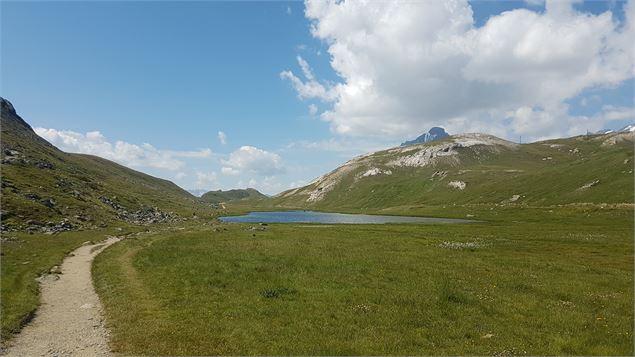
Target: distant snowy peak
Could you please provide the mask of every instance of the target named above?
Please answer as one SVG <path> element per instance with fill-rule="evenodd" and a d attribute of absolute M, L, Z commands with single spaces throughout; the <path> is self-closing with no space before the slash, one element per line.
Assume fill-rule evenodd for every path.
<path fill-rule="evenodd" d="M 425 143 L 449 137 L 449 135 L 444 128 L 438 127 L 434 127 L 429 130 L 429 132 L 425 133 L 413 140 L 402 143 L 401 146 L 404 146 Z"/>
<path fill-rule="evenodd" d="M 618 130 L 606 129 L 601 130 L 596 132 L 595 134 L 608 134 L 616 132 L 635 132 L 635 124 L 630 124 Z"/>
<path fill-rule="evenodd" d="M 598 131 L 597 130 L 596 134 L 609 134 L 614 132 L 614 130 L 608 129 L 603 129 Z"/>

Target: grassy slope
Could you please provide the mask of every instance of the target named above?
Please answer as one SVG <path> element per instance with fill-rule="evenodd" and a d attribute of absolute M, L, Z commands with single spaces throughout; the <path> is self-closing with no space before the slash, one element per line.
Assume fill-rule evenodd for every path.
<path fill-rule="evenodd" d="M 9 164 L 2 164 L 2 200 L 3 224 L 19 226 L 29 219 L 40 221 L 58 221 L 66 217 L 76 224 L 82 224 L 74 216 L 79 215 L 86 216 L 93 225 L 116 220 L 114 210 L 99 199 L 102 195 L 113 199 L 130 211 L 135 211 L 145 207 L 157 207 L 165 212 L 173 211 L 184 216 L 190 216 L 196 211 L 203 208 L 191 194 L 169 181 L 157 178 L 138 172 L 104 159 L 88 155 L 64 153 L 37 136 L 25 122 L 15 114 L 10 112 L 3 105 L 2 118 L 2 159 L 8 158 L 3 149 L 17 150 L 23 161 Z M 54 208 L 45 207 L 40 201 L 51 197 L 56 203 Z M 45 162 L 53 165 L 53 169 L 39 168 L 36 162 Z M 31 200 L 25 197 L 26 194 L 37 194 L 41 199 Z"/>
<path fill-rule="evenodd" d="M 362 210 L 374 211 L 396 206 L 438 205 L 491 204 L 504 203 L 514 195 L 522 196 L 515 204 L 537 206 L 585 202 L 600 203 L 633 203 L 633 139 L 612 145 L 601 145 L 610 136 L 593 136 L 562 139 L 523 145 L 517 150 L 504 150 L 498 154 L 483 152 L 477 157 L 470 148 L 460 149 L 461 164 L 446 163 L 422 168 L 390 168 L 394 174 L 373 176 L 355 181 L 355 176 L 371 167 L 365 166 L 356 169 L 344 177 L 334 190 L 326 194 L 325 199 L 314 203 L 305 202 L 308 196 L 301 194 L 274 198 L 262 206 L 313 208 L 323 210 Z M 374 153 L 374 166 L 382 167 L 395 156 L 387 152 Z M 448 181 L 459 180 L 467 183 L 466 190 L 459 190 L 448 187 Z M 443 179 L 430 179 L 434 172 L 444 170 L 449 174 Z M 582 186 L 596 180 L 601 181 L 590 189 L 580 190 Z M 580 152 L 572 153 L 576 148 Z"/>
<path fill-rule="evenodd" d="M 90 230 L 55 235 L 12 233 L 2 233 L 1 296 L 1 329 L 3 342 L 10 338 L 32 314 L 38 303 L 38 290 L 34 278 L 62 261 L 64 255 L 85 241 L 102 239 L 108 234 L 119 231 L 112 228 L 105 230 L 97 228 L 105 224 L 130 230 L 138 229 L 118 220 L 112 208 L 99 201 L 100 196 L 115 198 L 123 206 L 132 211 L 145 207 L 157 207 L 166 212 L 173 211 L 182 216 L 190 216 L 195 213 L 209 217 L 212 213 L 198 203 L 194 197 L 171 182 L 150 176 L 94 156 L 64 153 L 36 135 L 26 123 L 3 103 L 2 108 L 2 159 L 8 158 L 3 149 L 18 150 L 22 161 L 2 164 L 2 194 L 1 198 L 2 224 L 15 227 L 24 227 L 29 219 L 42 222 L 51 221 L 56 223 L 65 218 Z M 35 200 L 26 199 L 25 194 L 37 194 L 42 199 L 51 198 L 57 202 L 52 209 Z M 53 164 L 54 169 L 38 168 L 37 162 Z M 87 221 L 78 221 L 76 214 L 85 217 Z M 74 196 L 73 191 L 80 193 Z"/>
<path fill-rule="evenodd" d="M 98 257 L 94 266 L 96 287 L 105 304 L 107 317 L 113 333 L 112 347 L 124 354 L 183 355 L 216 354 L 315 354 L 319 355 L 416 354 L 520 354 L 629 355 L 633 353 L 633 210 L 592 207 L 545 209 L 508 207 L 496 213 L 488 209 L 473 212 L 491 222 L 468 225 L 317 226 L 273 224 L 265 232 L 247 230 L 245 225 L 227 224 L 162 234 L 121 242 Z M 453 249 L 443 247 L 443 242 L 477 243 L 477 248 Z"/>
<path fill-rule="evenodd" d="M 200 200 L 207 203 L 217 203 L 233 201 L 240 200 L 257 200 L 266 199 L 267 196 L 252 188 L 248 188 L 246 189 L 234 189 L 226 191 L 219 190 L 215 191 L 210 191 L 204 194 L 200 198 Z"/>

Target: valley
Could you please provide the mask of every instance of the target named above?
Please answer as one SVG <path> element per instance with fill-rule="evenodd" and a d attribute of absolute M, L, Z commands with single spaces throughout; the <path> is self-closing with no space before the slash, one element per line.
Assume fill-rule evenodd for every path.
<path fill-rule="evenodd" d="M 13 341 L 41 313 L 38 277 L 56 280 L 62 273 L 56 269 L 71 252 L 86 243 L 97 244 L 113 236 L 122 239 L 96 256 L 90 272 L 102 305 L 112 353 L 126 355 L 406 355 L 437 354 L 460 355 L 627 355 L 633 352 L 633 132 L 597 134 L 523 144 L 514 143 L 485 134 L 461 134 L 375 152 L 354 158 L 309 184 L 268 197 L 253 189 L 208 192 L 198 198 L 169 181 L 152 177 L 98 157 L 63 152 L 37 135 L 7 100 L 2 99 L 2 348 L 11 351 Z M 255 212 L 291 210 L 468 219 L 470 224 L 399 224 L 224 223 L 218 218 Z"/>

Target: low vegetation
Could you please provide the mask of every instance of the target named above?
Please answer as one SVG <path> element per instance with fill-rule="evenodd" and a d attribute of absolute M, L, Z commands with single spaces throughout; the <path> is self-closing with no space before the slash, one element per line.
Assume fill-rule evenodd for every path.
<path fill-rule="evenodd" d="M 263 200 L 267 199 L 267 196 L 252 188 L 245 189 L 235 189 L 224 191 L 220 190 L 214 191 L 210 191 L 202 195 L 200 198 L 201 201 L 206 203 L 217 204 L 224 202 L 227 202 L 241 200 Z"/>
<path fill-rule="evenodd" d="M 125 354 L 179 355 L 222 354 L 259 354 L 376 355 L 380 354 L 575 355 L 629 355 L 633 353 L 633 209 L 624 208 L 575 207 L 551 209 L 470 210 L 488 222 L 466 225 L 403 225 L 325 226 L 273 224 L 256 231 L 244 224 L 215 224 L 124 240 L 98 256 L 94 266 L 95 285 L 105 304 L 114 351 Z"/>
<path fill-rule="evenodd" d="M 423 144 L 391 149 L 368 154 L 354 159 L 306 186 L 281 193 L 271 200 L 251 203 L 265 207 L 298 208 L 338 211 L 344 210 L 371 211 L 400 206 L 451 206 L 480 204 L 526 206 L 541 206 L 577 203 L 632 203 L 634 196 L 633 185 L 634 133 L 583 136 L 519 145 L 486 135 L 458 136 Z M 476 140 L 484 144 L 473 145 Z"/>
<path fill-rule="evenodd" d="M 48 272 L 52 267 L 60 264 L 64 256 L 85 242 L 102 240 L 109 235 L 121 235 L 139 230 L 139 228 L 128 227 L 124 229 L 105 229 L 97 231 L 86 231 L 66 232 L 54 235 L 17 233 L 6 233 L 2 235 L 2 263 L 0 267 L 2 284 L 0 292 L 1 302 L 1 330 L 3 343 L 21 328 L 33 315 L 38 305 L 38 283 L 35 279 Z"/>
<path fill-rule="evenodd" d="M 633 134 L 620 133 L 555 140 L 519 146 L 487 135 L 470 135 L 374 153 L 356 159 L 305 187 L 269 199 L 254 190 L 213 191 L 198 199 L 169 181 L 158 179 L 93 156 L 64 153 L 37 136 L 6 99 L 2 102 L 1 302 L 3 344 L 31 318 L 38 304 L 37 278 L 61 262 L 64 256 L 86 241 L 100 241 L 110 234 L 127 237 L 98 256 L 92 268 L 96 289 L 104 303 L 114 351 L 122 354 L 181 355 L 249 354 L 270 355 L 423 355 L 633 355 Z M 293 208 L 354 213 L 469 218 L 479 222 L 459 225 L 399 225 L 223 224 L 214 219 L 221 214 Z"/>

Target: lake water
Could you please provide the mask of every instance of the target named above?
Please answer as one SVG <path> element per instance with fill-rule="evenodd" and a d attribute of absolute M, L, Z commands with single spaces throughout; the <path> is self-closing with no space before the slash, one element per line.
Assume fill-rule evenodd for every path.
<path fill-rule="evenodd" d="M 374 224 L 397 223 L 468 223 L 475 222 L 471 220 L 444 218 L 421 217 L 401 216 L 392 216 L 357 214 L 328 213 L 324 212 L 304 211 L 274 211 L 270 212 L 252 212 L 246 215 L 219 217 L 222 222 L 249 223 L 310 223 L 333 224 Z"/>

